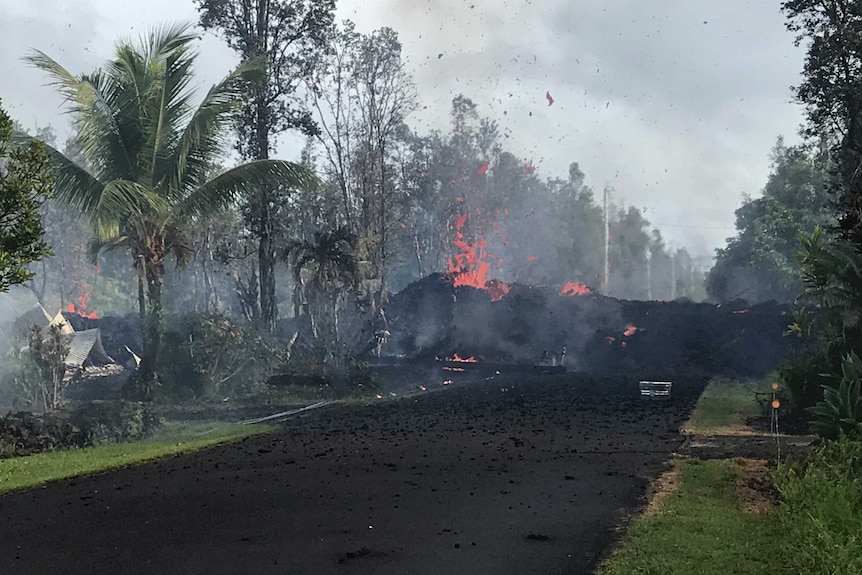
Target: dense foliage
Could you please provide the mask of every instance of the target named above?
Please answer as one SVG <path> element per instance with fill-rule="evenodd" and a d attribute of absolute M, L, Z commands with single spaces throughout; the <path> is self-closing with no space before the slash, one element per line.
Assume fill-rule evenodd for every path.
<path fill-rule="evenodd" d="M 806 43 L 807 53 L 801 83 L 794 89 L 797 100 L 805 106 L 807 118 L 804 134 L 820 140 L 822 149 L 828 151 L 829 163 L 825 186 L 837 224 L 819 227 L 800 236 L 802 247 L 798 257 L 803 293 L 799 301 L 807 306 L 797 313 L 790 330 L 796 337 L 797 349 L 781 372 L 800 407 L 809 407 L 822 399 L 823 403 L 814 412 L 821 421 L 815 423 L 815 429 L 827 435 L 834 435 L 834 424 L 825 426 L 826 406 L 831 406 L 853 389 L 852 377 L 848 380 L 846 368 L 862 348 L 862 323 L 860 315 L 862 300 L 862 190 L 859 179 L 862 163 L 862 83 L 857 72 L 861 62 L 862 12 L 857 2 L 841 0 L 826 3 L 814 0 L 789 0 L 782 3 L 782 9 L 788 19 L 787 28 L 797 34 L 797 44 Z M 837 408 L 842 420 L 857 418 L 855 406 Z M 824 397 L 821 390 L 822 385 L 829 386 Z"/>
<path fill-rule="evenodd" d="M 831 147 L 831 159 L 833 163 L 833 176 L 828 182 L 831 197 L 838 212 L 837 232 L 842 239 L 851 242 L 857 249 L 862 247 L 862 78 L 859 73 L 862 62 L 862 6 L 854 0 L 785 0 L 780 7 L 787 18 L 787 28 L 797 35 L 796 45 L 807 44 L 807 53 L 801 82 L 794 90 L 796 98 L 805 108 L 807 119 L 804 134 L 814 138 L 823 138 Z"/>
<path fill-rule="evenodd" d="M 802 292 L 802 283 L 796 255 L 802 247 L 799 240 L 799 232 L 813 230 L 816 226 L 827 224 L 832 218 L 826 187 L 828 158 L 822 151 L 813 152 L 800 146 L 787 147 L 780 137 L 772 152 L 772 171 L 760 197 L 746 199 L 736 213 L 736 236 L 728 240 L 727 246 L 717 251 L 715 264 L 707 279 L 706 288 L 711 299 L 718 302 L 741 298 L 751 302 L 760 302 L 774 299 L 781 302 L 791 302 Z"/>
<path fill-rule="evenodd" d="M 6 291 L 10 286 L 26 282 L 35 274 L 27 266 L 50 254 L 50 248 L 43 238 L 43 223 L 38 210 L 50 191 L 50 179 L 48 169 L 49 160 L 39 142 L 32 142 L 26 147 L 10 150 L 9 145 L 13 128 L 11 119 L 0 105 L 0 293 Z"/>

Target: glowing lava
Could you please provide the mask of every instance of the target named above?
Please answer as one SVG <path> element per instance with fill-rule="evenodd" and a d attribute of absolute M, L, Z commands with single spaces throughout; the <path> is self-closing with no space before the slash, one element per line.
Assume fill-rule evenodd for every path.
<path fill-rule="evenodd" d="M 584 284 L 580 282 L 566 282 L 560 291 L 559 295 L 564 296 L 587 295 L 591 293 L 591 290 Z"/>
<path fill-rule="evenodd" d="M 98 319 L 101 317 L 94 312 L 88 310 L 89 305 L 88 304 L 90 295 L 86 282 L 73 281 L 73 285 L 77 286 L 79 295 L 76 303 L 71 303 L 67 304 L 67 311 L 90 319 Z"/>
<path fill-rule="evenodd" d="M 625 331 L 623 332 L 624 336 L 628 337 L 633 335 L 637 332 L 638 328 L 632 324 L 630 322 L 626 327 Z"/>
<path fill-rule="evenodd" d="M 509 292 L 510 286 L 504 282 L 489 277 L 489 270 L 494 257 L 486 253 L 487 242 L 483 237 L 472 243 L 466 242 L 463 230 L 468 218 L 468 214 L 461 214 L 456 219 L 454 226 L 456 235 L 453 244 L 460 251 L 446 261 L 446 273 L 451 277 L 454 287 L 468 286 L 487 291 L 493 301 L 499 301 Z"/>

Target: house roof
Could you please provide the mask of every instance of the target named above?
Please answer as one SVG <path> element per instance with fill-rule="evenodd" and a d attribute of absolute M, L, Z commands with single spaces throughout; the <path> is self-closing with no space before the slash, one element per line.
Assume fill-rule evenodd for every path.
<path fill-rule="evenodd" d="M 60 328 L 60 333 L 64 335 L 69 335 L 74 333 L 74 330 L 64 316 L 61 310 L 57 312 L 57 313 L 46 328 L 44 328 L 43 333 L 47 333 L 47 330 L 52 327 L 56 326 Z"/>
<path fill-rule="evenodd" d="M 103 365 L 116 362 L 105 351 L 101 341 L 100 330 L 96 328 L 88 330 L 76 332 L 69 334 L 69 350 L 65 362 L 66 365 L 72 367 L 81 367 L 88 360 L 95 365 Z"/>

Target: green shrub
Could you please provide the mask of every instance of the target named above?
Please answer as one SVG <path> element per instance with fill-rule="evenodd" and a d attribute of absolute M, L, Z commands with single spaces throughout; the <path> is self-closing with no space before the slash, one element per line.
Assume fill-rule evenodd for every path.
<path fill-rule="evenodd" d="M 70 421 L 76 427 L 78 436 L 77 446 L 81 447 L 141 439 L 151 436 L 162 424 L 162 420 L 143 404 L 128 402 L 113 402 L 108 401 L 90 403 L 72 411 Z"/>
<path fill-rule="evenodd" d="M 28 412 L 10 413 L 0 419 L 0 458 L 13 457 L 61 449 L 76 448 L 141 439 L 151 435 L 161 426 L 161 419 L 157 417 L 144 405 L 124 402 L 94 402 L 67 409 L 40 414 L 35 414 Z"/>
<path fill-rule="evenodd" d="M 358 360 L 351 358 L 348 368 L 348 375 L 351 387 L 358 388 L 364 388 L 370 390 L 376 390 L 379 386 L 379 382 L 373 369 L 367 362 Z"/>
<path fill-rule="evenodd" d="M 69 417 L 65 414 L 59 413 L 35 414 L 28 412 L 10 413 L 0 418 L 0 458 L 6 458 L 65 448 L 78 446 L 80 438 L 74 425 L 69 421 Z"/>
<path fill-rule="evenodd" d="M 828 366 L 832 363 L 822 350 L 809 345 L 801 349 L 794 350 L 779 370 L 779 377 L 791 394 L 794 406 L 801 409 L 805 409 L 814 405 L 821 400 L 823 395 L 822 386 L 829 383 L 828 376 L 823 374 L 824 366 Z"/>
<path fill-rule="evenodd" d="M 811 430 L 821 436 L 830 439 L 837 439 L 840 435 L 857 436 L 862 432 L 862 362 L 856 354 L 851 352 L 844 360 L 842 366 L 842 373 L 838 387 L 822 385 L 823 393 L 823 400 L 813 407 L 807 409 L 812 415 Z"/>
<path fill-rule="evenodd" d="M 162 396 L 172 400 L 183 400 L 244 395 L 260 389 L 282 360 L 283 349 L 275 342 L 260 334 L 252 327 L 238 323 L 220 314 L 207 314 L 193 313 L 177 319 L 164 334 L 164 346 L 160 374 L 163 385 Z"/>
<path fill-rule="evenodd" d="M 807 460 L 797 464 L 782 466 L 776 474 L 776 485 L 782 497 L 782 502 L 778 510 L 778 519 L 785 535 L 779 554 L 786 563 L 793 566 L 795 572 L 810 575 L 826 575 L 862 573 L 862 442 L 845 437 L 836 441 L 828 441 Z"/>

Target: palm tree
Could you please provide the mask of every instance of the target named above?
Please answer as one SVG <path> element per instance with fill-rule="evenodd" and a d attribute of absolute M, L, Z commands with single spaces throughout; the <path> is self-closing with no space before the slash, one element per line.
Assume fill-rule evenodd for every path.
<path fill-rule="evenodd" d="M 179 268 L 189 260 L 190 249 L 182 234 L 187 223 L 226 208 L 241 197 L 264 185 L 308 189 L 318 184 L 315 175 L 304 166 L 274 159 L 248 162 L 213 177 L 213 165 L 227 148 L 226 129 L 240 108 L 243 84 L 250 74 L 263 73 L 260 63 L 244 63 L 210 89 L 194 107 L 193 68 L 197 55 L 192 46 L 198 37 L 186 23 L 155 28 L 136 45 L 128 41 L 118 44 L 114 57 L 103 68 L 89 75 L 75 76 L 41 51 L 33 51 L 25 60 L 49 74 L 52 84 L 67 100 L 88 167 L 78 165 L 53 148 L 47 148 L 54 165 L 55 193 L 86 216 L 93 224 L 101 249 L 123 248 L 129 251 L 140 281 L 138 293 L 144 344 L 137 379 L 139 392 L 150 398 L 156 378 L 156 366 L 161 339 L 162 283 L 167 257 L 174 255 Z"/>
<path fill-rule="evenodd" d="M 359 262 L 355 255 L 356 236 L 345 227 L 340 227 L 330 231 L 318 231 L 314 233 L 313 241 L 298 241 L 287 247 L 286 257 L 293 271 L 296 290 L 295 299 L 307 302 L 307 309 L 314 338 L 326 344 L 335 344 L 338 340 L 338 318 L 339 296 L 356 287 L 359 279 Z"/>

